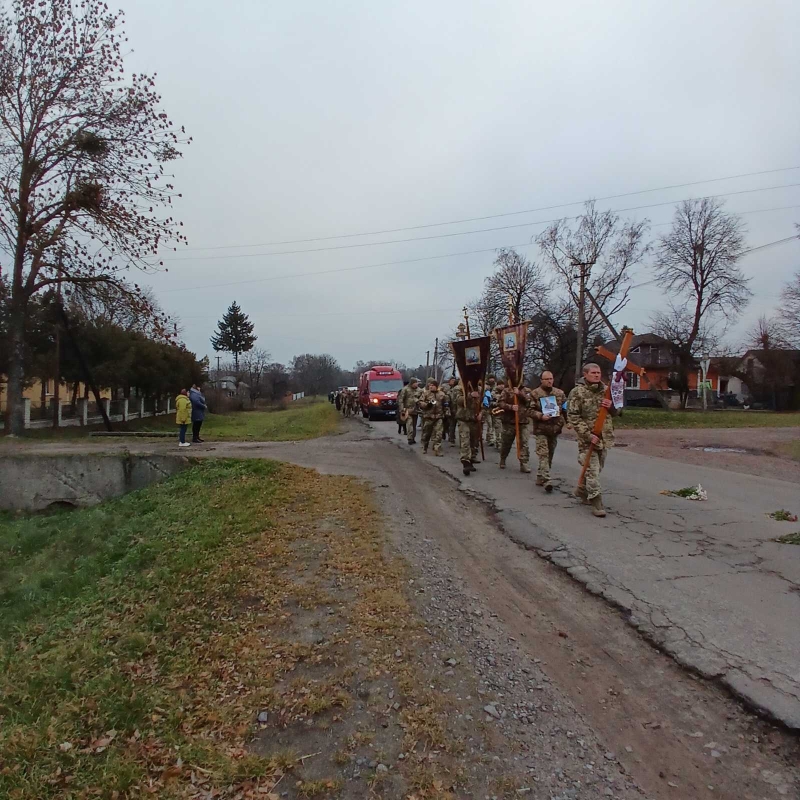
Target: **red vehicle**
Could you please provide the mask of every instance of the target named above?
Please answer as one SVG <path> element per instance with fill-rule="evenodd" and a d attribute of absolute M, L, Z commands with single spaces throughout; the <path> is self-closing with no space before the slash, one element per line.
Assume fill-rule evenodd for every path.
<path fill-rule="evenodd" d="M 363 416 L 371 420 L 381 417 L 391 418 L 397 415 L 397 397 L 403 386 L 402 374 L 392 366 L 375 366 L 361 374 L 359 381 L 358 394 Z"/>

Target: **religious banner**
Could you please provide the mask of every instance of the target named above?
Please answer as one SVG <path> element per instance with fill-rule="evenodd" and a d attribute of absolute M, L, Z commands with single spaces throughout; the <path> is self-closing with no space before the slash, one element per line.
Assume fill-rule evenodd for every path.
<path fill-rule="evenodd" d="M 465 393 L 476 391 L 482 391 L 488 366 L 490 343 L 490 337 L 480 337 L 476 338 L 456 341 L 450 343 Z"/>
<path fill-rule="evenodd" d="M 501 360 L 511 387 L 521 387 L 523 380 L 524 360 L 528 322 L 524 322 L 498 328 L 494 331 L 499 347 Z"/>

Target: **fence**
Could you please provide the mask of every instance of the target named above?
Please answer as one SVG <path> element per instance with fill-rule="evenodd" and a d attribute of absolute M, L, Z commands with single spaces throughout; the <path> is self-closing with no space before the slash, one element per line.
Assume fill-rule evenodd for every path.
<path fill-rule="evenodd" d="M 115 401 L 104 399 L 100 400 L 105 407 L 106 413 L 112 422 L 125 422 L 129 420 L 172 414 L 171 399 L 159 401 L 155 399 L 134 398 Z M 68 402 L 58 404 L 58 412 L 57 417 L 58 427 L 85 426 L 101 424 L 103 420 L 102 414 L 96 402 L 80 398 L 74 407 Z M 36 429 L 53 427 L 53 403 L 43 408 L 39 405 L 34 407 L 30 399 L 23 399 L 25 429 Z M 0 430 L 4 429 L 4 421 L 0 419 Z"/>

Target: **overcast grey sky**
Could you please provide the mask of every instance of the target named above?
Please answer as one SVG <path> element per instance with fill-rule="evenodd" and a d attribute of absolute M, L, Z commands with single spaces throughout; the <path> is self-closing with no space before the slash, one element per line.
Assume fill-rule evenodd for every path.
<path fill-rule="evenodd" d="M 420 241 L 269 256 L 269 252 L 339 246 L 530 223 L 579 213 L 579 207 L 386 235 L 273 247 L 203 250 L 389 229 L 503 213 L 743 173 L 800 166 L 800 3 L 795 0 L 617 0 L 570 2 L 385 2 L 366 0 L 275 3 L 262 0 L 124 0 L 133 69 L 156 72 L 165 110 L 195 138 L 177 167 L 178 217 L 184 220 L 191 247 L 178 253 L 168 272 L 148 279 L 166 309 L 183 320 L 185 342 L 194 351 L 214 357 L 208 339 L 229 302 L 236 299 L 255 323 L 260 344 L 282 363 L 303 352 L 330 352 L 347 369 L 358 359 L 391 358 L 418 365 L 435 339 L 456 324 L 462 304 L 478 295 L 494 260 L 491 252 L 429 259 L 434 256 L 528 243 L 545 224 Z M 728 197 L 728 209 L 745 213 L 750 247 L 791 236 L 800 212 L 799 169 L 605 201 L 599 207 L 619 209 L 710 194 L 786 186 Z M 758 315 L 771 310 L 787 277 L 800 266 L 800 241 L 745 256 L 741 265 L 753 278 L 754 302 L 730 336 L 735 342 Z M 635 290 L 631 304 L 616 320 L 641 331 L 664 297 L 656 287 Z M 624 214 L 652 219 L 654 236 L 664 232 L 674 207 L 665 205 Z M 318 272 L 419 258 L 418 263 L 308 276 Z M 634 280 L 648 280 L 648 265 L 636 269 Z M 535 245 L 522 251 L 537 258 Z"/>

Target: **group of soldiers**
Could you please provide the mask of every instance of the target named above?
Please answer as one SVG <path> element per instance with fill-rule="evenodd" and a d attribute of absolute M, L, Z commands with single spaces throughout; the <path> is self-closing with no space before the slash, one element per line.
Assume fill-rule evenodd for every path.
<path fill-rule="evenodd" d="M 357 391 L 346 388 L 330 394 L 334 396 L 332 401 L 335 405 L 336 409 L 342 413 L 346 418 L 358 414 L 358 395 Z"/>
<path fill-rule="evenodd" d="M 599 478 L 608 450 L 614 443 L 612 416 L 616 413 L 611 401 L 607 399 L 600 366 L 590 362 L 584 366 L 582 378 L 566 398 L 565 393 L 554 385 L 554 375 L 548 371 L 541 373 L 538 388 L 514 387 L 489 375 L 484 392 L 472 391 L 465 398 L 462 383 L 452 376 L 443 386 L 434 378 L 429 378 L 424 389 L 416 377 L 412 377 L 398 396 L 398 430 L 406 433 L 409 445 L 415 445 L 418 421 L 421 417 L 421 442 L 425 455 L 431 449 L 434 456 L 442 456 L 442 440 L 455 444 L 458 433 L 459 456 L 465 477 L 475 472 L 482 439 L 486 445 L 495 447 L 500 451 L 499 468 L 505 470 L 507 458 L 519 435 L 519 462 L 521 473 L 531 473 L 529 437 L 535 435 L 535 451 L 538 461 L 535 483 L 549 493 L 553 491 L 551 471 L 558 440 L 566 422 L 577 435 L 580 465 L 589 459 L 584 483 L 577 495 L 592 508 L 592 513 L 600 518 L 606 515 Z M 599 436 L 592 432 L 601 406 L 610 410 Z"/>

